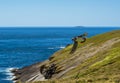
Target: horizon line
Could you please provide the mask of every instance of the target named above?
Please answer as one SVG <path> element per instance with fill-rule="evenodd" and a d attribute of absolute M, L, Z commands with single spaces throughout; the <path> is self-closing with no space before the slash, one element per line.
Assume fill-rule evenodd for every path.
<path fill-rule="evenodd" d="M 77 25 L 75 26 L 0 26 L 0 28 L 17 28 L 15 27 L 22 28 L 34 28 L 32 27 L 39 28 L 58 28 L 58 27 L 62 28 L 62 27 L 64 28 L 67 27 L 65 28 L 70 27 L 68 28 L 72 27 L 71 28 L 77 27 L 75 28 L 79 28 L 92 27 L 120 27 L 120 26 L 83 26 Z"/>

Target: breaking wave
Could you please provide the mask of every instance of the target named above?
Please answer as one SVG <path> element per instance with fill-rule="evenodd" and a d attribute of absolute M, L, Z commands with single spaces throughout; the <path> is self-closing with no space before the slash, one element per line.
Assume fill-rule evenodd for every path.
<path fill-rule="evenodd" d="M 11 73 L 11 69 L 12 70 L 17 68 L 7 68 L 1 71 L 8 77 L 2 79 L 5 80 L 11 80 L 15 78 L 15 76 L 12 76 L 15 74 Z"/>
<path fill-rule="evenodd" d="M 51 47 L 47 48 L 52 50 L 53 49 L 61 49 L 65 48 L 65 46 L 61 46 L 59 47 Z"/>

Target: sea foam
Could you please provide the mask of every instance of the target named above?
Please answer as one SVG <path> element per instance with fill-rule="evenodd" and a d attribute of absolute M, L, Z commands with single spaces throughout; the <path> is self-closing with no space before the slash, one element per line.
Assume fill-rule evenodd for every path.
<path fill-rule="evenodd" d="M 61 49 L 65 48 L 65 46 L 61 46 L 57 47 L 50 47 L 47 49 L 56 49 L 60 48 Z"/>
<path fill-rule="evenodd" d="M 5 68 L 7 69 L 3 70 L 4 73 L 7 77 L 2 80 L 11 80 L 15 78 L 16 77 L 12 75 L 14 75 L 11 71 L 14 69 L 18 69 L 16 68 Z"/>

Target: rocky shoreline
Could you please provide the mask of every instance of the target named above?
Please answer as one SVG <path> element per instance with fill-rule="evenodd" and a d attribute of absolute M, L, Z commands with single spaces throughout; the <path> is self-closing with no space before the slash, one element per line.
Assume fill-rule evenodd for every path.
<path fill-rule="evenodd" d="M 37 81 L 44 81 L 45 79 L 45 77 L 41 74 L 39 69 L 42 64 L 46 62 L 47 61 L 43 62 L 40 62 L 29 66 L 18 69 L 15 69 L 11 70 L 11 73 L 13 73 L 14 78 L 12 79 L 14 83 L 15 82 L 21 81 L 22 83 L 26 82 L 30 82 L 35 80 L 35 81 L 39 80 Z"/>
<path fill-rule="evenodd" d="M 48 66 L 45 65 L 47 61 L 48 63 L 49 60 L 46 60 L 46 61 L 37 63 L 29 66 L 18 69 L 13 69 L 12 68 L 11 73 L 13 73 L 13 77 L 15 78 L 12 79 L 14 83 L 21 81 L 23 83 L 27 82 L 42 81 L 46 81 L 47 79 L 51 79 L 52 78 L 52 74 L 53 76 L 56 72 L 57 66 L 54 64 L 49 64 L 49 66 L 47 65 Z"/>

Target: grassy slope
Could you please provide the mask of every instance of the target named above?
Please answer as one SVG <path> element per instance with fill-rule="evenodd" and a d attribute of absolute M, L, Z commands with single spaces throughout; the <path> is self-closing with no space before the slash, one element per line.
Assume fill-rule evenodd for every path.
<path fill-rule="evenodd" d="M 116 30 L 118 31 L 114 31 L 98 35 L 90 38 L 83 44 L 79 44 L 78 48 L 74 54 L 69 54 L 69 53 L 71 49 L 72 45 L 69 46 L 64 49 L 57 52 L 52 56 L 53 58 L 48 63 L 48 65 L 52 63 L 53 63 L 57 64 L 58 68 L 58 71 L 64 71 L 72 66 L 76 65 L 76 67 L 63 74 L 60 78 L 59 75 L 59 73 L 53 76 L 53 80 L 46 81 L 46 82 L 51 83 L 72 83 L 74 82 L 79 83 L 84 82 L 82 83 L 89 82 L 104 82 L 102 83 L 111 82 L 116 82 L 120 81 L 120 42 L 118 42 L 114 44 L 109 48 L 105 50 L 99 51 L 92 56 L 86 58 L 86 53 L 90 54 L 90 52 L 94 52 L 97 48 L 98 46 L 98 48 L 107 41 L 113 39 L 113 38 L 117 38 L 120 39 L 120 30 Z M 60 79 L 58 80 L 54 80 L 57 76 Z M 42 83 L 40 82 L 34 82 L 37 83 Z M 90 49 L 93 48 L 93 50 Z M 78 59 L 78 61 L 75 60 Z"/>

